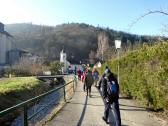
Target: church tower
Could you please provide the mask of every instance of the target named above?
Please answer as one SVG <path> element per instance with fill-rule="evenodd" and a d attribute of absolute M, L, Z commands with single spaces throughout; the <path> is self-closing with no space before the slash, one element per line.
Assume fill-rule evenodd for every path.
<path fill-rule="evenodd" d="M 60 53 L 60 63 L 63 63 L 64 65 L 64 67 L 62 69 L 62 73 L 66 73 L 67 71 L 67 66 L 68 68 L 67 63 L 67 59 L 66 54 L 63 49 Z"/>
<path fill-rule="evenodd" d="M 66 54 L 63 49 L 60 53 L 60 61 L 61 63 L 65 63 L 66 61 Z"/>

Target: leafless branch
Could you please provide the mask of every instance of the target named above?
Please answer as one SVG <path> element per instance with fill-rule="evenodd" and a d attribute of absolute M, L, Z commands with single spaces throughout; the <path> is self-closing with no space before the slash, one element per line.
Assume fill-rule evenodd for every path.
<path fill-rule="evenodd" d="M 162 10 L 155 10 L 153 11 L 149 10 L 148 12 L 144 14 L 139 17 L 129 25 L 129 32 L 133 26 L 139 21 L 145 17 L 152 14 L 158 13 L 168 16 L 168 12 L 166 12 Z"/>

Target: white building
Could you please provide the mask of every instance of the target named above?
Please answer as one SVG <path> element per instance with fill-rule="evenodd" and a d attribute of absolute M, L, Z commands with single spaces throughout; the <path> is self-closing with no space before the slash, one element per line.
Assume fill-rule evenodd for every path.
<path fill-rule="evenodd" d="M 65 63 L 66 61 L 66 53 L 64 53 L 63 49 L 60 53 L 60 61 L 61 63 Z"/>
<path fill-rule="evenodd" d="M 65 52 L 64 51 L 63 49 L 60 53 L 60 63 L 63 63 L 64 65 L 64 67 L 62 69 L 62 73 L 67 73 L 68 68 L 70 64 L 67 60 L 67 56 Z"/>
<path fill-rule="evenodd" d="M 0 23 L 0 65 L 6 65 L 4 64 L 8 63 L 8 52 L 11 48 L 12 44 L 11 41 L 11 37 L 12 37 L 8 32 L 4 31 L 4 24 Z"/>

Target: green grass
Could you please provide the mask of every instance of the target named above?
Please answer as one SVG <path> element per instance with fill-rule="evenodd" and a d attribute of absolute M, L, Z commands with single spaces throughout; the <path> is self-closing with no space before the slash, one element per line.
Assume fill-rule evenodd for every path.
<path fill-rule="evenodd" d="M 34 77 L 16 77 L 14 78 L 7 79 L 1 80 L 0 81 L 0 94 L 3 93 L 3 94 L 7 92 L 16 91 L 28 89 L 30 89 L 37 86 L 38 85 L 40 81 Z"/>
<path fill-rule="evenodd" d="M 34 77 L 13 77 L 15 78 L 5 79 L 0 80 L 0 111 L 7 108 L 17 104 L 33 97 L 43 93 L 51 89 L 50 88 L 47 84 L 45 84 L 43 83 Z"/>

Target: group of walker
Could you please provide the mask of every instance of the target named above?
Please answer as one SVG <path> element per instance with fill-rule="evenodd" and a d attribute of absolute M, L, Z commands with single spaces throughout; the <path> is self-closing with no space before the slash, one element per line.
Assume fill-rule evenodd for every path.
<path fill-rule="evenodd" d="M 108 123 L 109 113 L 109 109 L 110 111 L 112 107 L 114 117 L 115 117 L 116 126 L 121 126 L 121 122 L 119 106 L 119 101 L 118 103 L 119 97 L 119 86 L 118 82 L 116 78 L 109 68 L 106 66 L 104 73 L 100 79 L 99 78 L 99 72 L 95 69 L 94 68 L 92 72 L 90 69 L 85 69 L 82 73 L 81 71 L 81 75 L 78 74 L 78 76 L 83 83 L 83 90 L 86 91 L 86 95 L 90 97 L 91 97 L 91 87 L 94 83 L 94 85 L 101 93 L 104 101 L 105 106 L 104 115 L 102 118 L 108 125 L 109 121 Z"/>
<path fill-rule="evenodd" d="M 87 92 L 87 96 L 91 97 L 91 87 L 94 83 L 95 86 L 97 86 L 97 83 L 99 79 L 99 72 L 95 69 L 94 68 L 92 72 L 90 69 L 84 69 L 83 72 L 79 72 L 78 70 L 77 74 L 78 72 L 78 78 L 84 83 L 83 88 L 83 90 Z"/>

